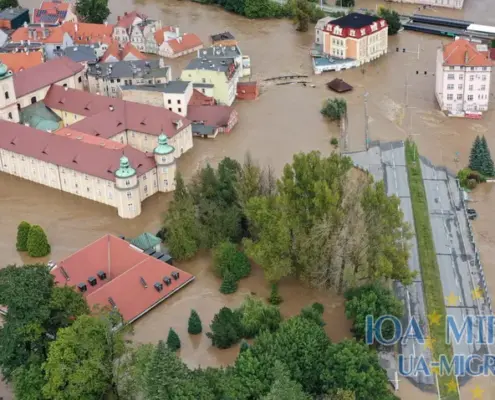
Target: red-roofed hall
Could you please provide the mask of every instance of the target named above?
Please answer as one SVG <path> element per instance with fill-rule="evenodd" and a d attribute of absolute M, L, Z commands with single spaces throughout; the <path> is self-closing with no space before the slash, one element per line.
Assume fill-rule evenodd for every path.
<path fill-rule="evenodd" d="M 186 285 L 194 280 L 194 276 L 162 261 L 146 254 L 136 247 L 124 240 L 108 234 L 61 261 L 51 270 L 58 285 L 68 285 L 83 293 L 90 307 L 96 306 L 114 308 L 120 312 L 126 322 L 131 323 L 149 311 Z"/>

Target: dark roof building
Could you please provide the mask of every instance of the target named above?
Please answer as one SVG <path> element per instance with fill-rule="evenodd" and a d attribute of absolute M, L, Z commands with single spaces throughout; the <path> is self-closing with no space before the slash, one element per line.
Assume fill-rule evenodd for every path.
<path fill-rule="evenodd" d="M 90 66 L 87 71 L 88 75 L 101 79 L 134 78 L 150 79 L 151 78 L 166 78 L 170 77 L 170 68 L 167 66 L 163 66 L 159 60 L 136 60 L 134 61 L 123 61 L 104 63 L 98 63 Z"/>
<path fill-rule="evenodd" d="M 77 46 L 70 46 L 60 50 L 54 52 L 59 56 L 62 57 L 64 56 L 67 57 L 73 61 L 79 63 L 94 63 L 98 62 L 98 58 L 96 52 L 95 45 L 81 45 Z"/>
<path fill-rule="evenodd" d="M 17 7 L 4 9 L 0 13 L 0 28 L 9 29 L 16 29 L 20 27 L 25 23 L 30 23 L 29 11 L 27 8 Z"/>
<path fill-rule="evenodd" d="M 349 13 L 347 15 L 330 21 L 331 24 L 340 26 L 342 28 L 346 28 L 359 29 L 367 26 L 372 24 L 372 23 L 380 20 L 380 18 L 372 15 L 363 14 L 359 13 Z"/>
<path fill-rule="evenodd" d="M 157 92 L 177 94 L 185 93 L 189 86 L 190 86 L 190 82 L 186 81 L 177 80 L 175 81 L 170 81 L 165 83 L 155 84 L 133 85 L 125 85 L 121 86 L 121 90 L 139 90 L 144 91 Z"/>
<path fill-rule="evenodd" d="M 69 285 L 82 292 L 86 300 L 91 307 L 97 305 L 111 309 L 117 309 L 126 323 L 131 323 L 155 307 L 176 292 L 195 279 L 192 275 L 144 253 L 124 240 L 111 235 L 106 235 L 58 263 L 51 271 L 55 278 L 56 283 L 61 286 Z"/>
<path fill-rule="evenodd" d="M 338 93 L 342 93 L 353 90 L 353 87 L 341 79 L 339 78 L 335 78 L 335 79 L 328 83 L 327 82 L 327 87 L 332 90 Z"/>

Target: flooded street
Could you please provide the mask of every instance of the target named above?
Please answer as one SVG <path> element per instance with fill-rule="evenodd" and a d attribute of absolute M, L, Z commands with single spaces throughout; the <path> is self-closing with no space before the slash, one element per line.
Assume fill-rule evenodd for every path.
<path fill-rule="evenodd" d="M 324 100 L 335 95 L 324 84 L 337 76 L 354 86 L 354 91 L 342 96 L 347 100 L 349 112 L 349 150 L 361 150 L 364 146 L 364 94 L 368 92 L 369 129 L 372 140 L 391 140 L 404 139 L 412 133 L 422 153 L 434 162 L 456 170 L 467 163 L 471 144 L 477 134 L 485 134 L 495 156 L 495 137 L 489 128 L 495 125 L 495 100 L 481 121 L 448 119 L 439 111 L 433 94 L 436 49 L 441 45 L 443 38 L 417 33 L 404 32 L 389 39 L 390 54 L 359 69 L 313 76 L 309 53 L 315 32 L 297 33 L 289 20 L 251 21 L 210 6 L 202 6 L 188 1 L 170 0 L 159 2 L 138 1 L 135 6 L 132 0 L 110 0 L 111 15 L 110 22 L 115 22 L 117 15 L 136 9 L 167 24 L 180 26 L 182 32 L 195 32 L 207 43 L 210 34 L 228 30 L 239 40 L 243 53 L 251 57 L 253 78 L 258 80 L 290 73 L 308 75 L 315 88 L 297 85 L 265 86 L 259 99 L 253 102 L 236 102 L 240 120 L 230 136 L 220 135 L 214 140 L 195 139 L 193 149 L 179 159 L 179 168 L 187 178 L 206 162 L 215 163 L 227 156 L 242 160 L 247 150 L 262 164 L 271 164 L 277 172 L 299 151 L 319 150 L 325 154 L 331 153 L 330 138 L 339 136 L 339 127 L 322 119 L 319 111 Z M 0 173 L 0 249 L 2 264 L 31 262 L 15 251 L 16 227 L 21 220 L 41 225 L 47 233 L 52 246 L 50 259 L 59 260 L 107 233 L 132 237 L 145 231 L 156 232 L 172 195 L 157 194 L 144 202 L 142 216 L 130 221 L 119 218 L 115 209 Z M 227 365 L 236 358 L 237 348 L 220 351 L 210 348 L 210 340 L 203 335 L 191 340 L 187 334 L 187 320 L 191 308 L 195 308 L 201 317 L 205 332 L 214 314 L 224 305 L 236 306 L 251 292 L 266 298 L 269 292 L 259 268 L 253 268 L 252 276 L 242 281 L 236 294 L 227 297 L 218 293 L 219 281 L 209 272 L 209 258 L 202 255 L 191 261 L 177 266 L 196 275 L 196 281 L 135 324 L 135 341 L 140 342 L 155 342 L 166 337 L 170 326 L 177 330 L 183 342 L 181 357 L 191 366 Z M 336 341 L 350 335 L 350 325 L 345 318 L 342 297 L 307 289 L 294 279 L 282 282 L 280 290 L 284 300 L 280 308 L 285 316 L 296 314 L 305 305 L 317 301 L 325 305 L 325 318 L 328 335 Z M 495 185 L 486 184 L 474 193 L 474 205 L 481 217 L 474 223 L 487 279 L 495 296 L 495 217 L 490 206 L 495 200 Z M 476 22 L 495 25 L 495 14 L 490 0 L 465 0 L 465 11 L 429 10 L 425 13 L 472 20 Z M 405 382 L 404 399 L 430 398 Z M 189 55 L 171 63 L 174 78 L 193 56 Z M 419 61 L 416 54 L 395 52 L 396 47 L 416 50 L 420 45 Z M 357 0 L 357 7 L 375 8 L 375 1 Z M 22 5 L 31 8 L 39 6 L 39 0 L 21 0 Z M 393 6 L 401 12 L 414 13 L 415 6 Z M 409 113 L 405 111 L 406 76 L 408 80 Z M 454 160 L 457 151 L 460 158 L 458 166 Z"/>

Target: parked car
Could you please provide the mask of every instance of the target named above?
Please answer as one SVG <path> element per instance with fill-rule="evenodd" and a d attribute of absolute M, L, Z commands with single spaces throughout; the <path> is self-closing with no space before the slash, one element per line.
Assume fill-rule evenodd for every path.
<path fill-rule="evenodd" d="M 471 220 L 475 220 L 478 216 L 477 212 L 476 211 L 476 210 L 469 208 L 467 210 L 468 218 Z"/>

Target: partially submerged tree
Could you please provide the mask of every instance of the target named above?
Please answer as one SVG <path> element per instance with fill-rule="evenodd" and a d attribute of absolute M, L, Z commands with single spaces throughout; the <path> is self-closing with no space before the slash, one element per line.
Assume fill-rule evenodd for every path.
<path fill-rule="evenodd" d="M 251 270 L 251 266 L 249 260 L 245 254 L 237 249 L 235 244 L 228 242 L 224 242 L 216 246 L 213 252 L 213 266 L 218 276 L 224 278 L 229 274 L 236 281 L 248 276 Z"/>
<path fill-rule="evenodd" d="M 239 341 L 243 337 L 241 318 L 240 313 L 232 310 L 224 306 L 214 317 L 210 327 L 211 331 L 206 334 L 212 341 L 212 345 L 219 348 L 228 348 Z"/>
<path fill-rule="evenodd" d="M 76 7 L 76 12 L 77 14 L 83 22 L 98 24 L 103 24 L 107 19 L 110 14 L 110 10 L 108 6 L 108 0 L 77 0 Z"/>
<path fill-rule="evenodd" d="M 172 351 L 176 351 L 180 349 L 181 347 L 181 343 L 180 339 L 178 335 L 173 328 L 170 328 L 169 331 L 166 343 L 168 348 Z"/>
<path fill-rule="evenodd" d="M 27 243 L 27 250 L 30 257 L 42 257 L 46 256 L 51 253 L 51 248 L 48 242 L 47 236 L 43 230 L 39 225 L 32 225 L 29 230 L 28 238 Z"/>
<path fill-rule="evenodd" d="M 347 111 L 347 103 L 345 99 L 337 98 L 328 99 L 324 104 L 321 110 L 321 114 L 333 121 L 339 120 L 346 115 Z"/>
<path fill-rule="evenodd" d="M 198 314 L 195 310 L 191 310 L 191 313 L 188 322 L 188 333 L 196 335 L 202 332 L 202 324 L 200 318 Z"/>
<path fill-rule="evenodd" d="M 384 7 L 380 7 L 378 12 L 378 16 L 382 18 L 387 22 L 388 26 L 388 35 L 394 35 L 398 33 L 402 26 L 400 20 L 400 15 L 394 10 L 389 9 Z"/>
<path fill-rule="evenodd" d="M 28 245 L 27 247 L 29 233 L 31 226 L 28 222 L 24 221 L 22 221 L 19 225 L 17 230 L 17 234 L 16 249 L 19 251 L 27 251 L 28 249 Z"/>

